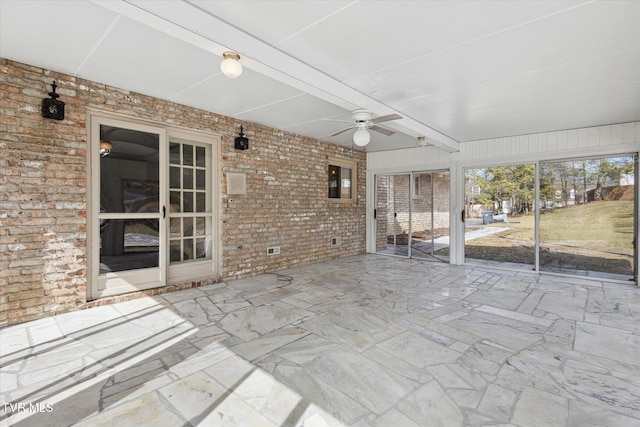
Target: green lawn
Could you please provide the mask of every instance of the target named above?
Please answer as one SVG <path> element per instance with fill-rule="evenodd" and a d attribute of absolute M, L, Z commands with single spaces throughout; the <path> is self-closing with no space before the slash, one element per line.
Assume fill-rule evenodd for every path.
<path fill-rule="evenodd" d="M 541 263 L 542 267 L 595 271 L 622 274 L 633 274 L 632 262 L 633 258 L 633 201 L 600 201 L 563 208 L 548 210 L 540 215 Z M 511 217 L 508 223 L 493 223 L 488 227 L 511 228 L 502 232 L 486 237 L 469 241 L 465 243 L 465 256 L 471 259 L 482 259 L 529 264 L 534 264 L 534 214 Z"/>
<path fill-rule="evenodd" d="M 633 201 L 599 201 L 562 209 L 557 209 L 551 213 L 546 213 L 540 216 L 540 236 L 543 243 L 547 241 L 572 245 L 595 250 L 618 252 L 633 255 Z"/>

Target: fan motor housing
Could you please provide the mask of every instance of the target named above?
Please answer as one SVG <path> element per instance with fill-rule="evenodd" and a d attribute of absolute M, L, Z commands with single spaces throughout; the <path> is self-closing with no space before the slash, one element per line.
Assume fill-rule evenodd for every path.
<path fill-rule="evenodd" d="M 365 110 L 356 110 L 352 112 L 352 117 L 355 122 L 368 122 L 371 118 L 371 114 L 369 111 Z"/>

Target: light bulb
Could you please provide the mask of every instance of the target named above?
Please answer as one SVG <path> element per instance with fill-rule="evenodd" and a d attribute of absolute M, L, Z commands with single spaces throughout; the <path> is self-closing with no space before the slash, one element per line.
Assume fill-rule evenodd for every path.
<path fill-rule="evenodd" d="M 233 52 L 225 52 L 223 55 L 224 59 L 221 64 L 221 70 L 227 77 L 232 78 L 236 78 L 241 75 L 243 70 L 241 65 L 239 61 L 240 57 L 237 53 Z"/>
<path fill-rule="evenodd" d="M 355 145 L 362 147 L 367 145 L 370 141 L 370 135 L 365 125 L 358 125 L 357 130 L 354 132 L 353 137 L 353 141 Z"/>

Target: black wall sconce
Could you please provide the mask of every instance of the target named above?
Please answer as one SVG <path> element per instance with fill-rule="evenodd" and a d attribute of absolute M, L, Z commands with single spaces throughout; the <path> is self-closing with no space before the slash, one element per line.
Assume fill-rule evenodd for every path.
<path fill-rule="evenodd" d="M 47 98 L 43 99 L 42 104 L 42 117 L 54 119 L 59 120 L 64 120 L 64 111 L 65 103 L 56 99 L 60 96 L 56 92 L 56 85 L 55 80 L 52 85 L 52 90 L 54 91 L 48 93 L 51 98 Z"/>
<path fill-rule="evenodd" d="M 244 150 L 248 149 L 249 147 L 249 142 L 248 138 L 246 138 L 243 132 L 243 128 L 241 125 L 241 128 L 239 136 L 235 138 L 235 149 Z"/>

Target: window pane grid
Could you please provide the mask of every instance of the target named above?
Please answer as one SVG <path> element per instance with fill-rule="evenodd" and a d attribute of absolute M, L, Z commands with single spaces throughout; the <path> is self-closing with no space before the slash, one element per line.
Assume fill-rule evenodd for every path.
<path fill-rule="evenodd" d="M 180 232 L 171 234 L 170 240 L 171 252 L 171 262 L 186 261 L 196 259 L 211 259 L 210 246 L 210 241 L 207 231 L 211 227 L 210 214 L 209 216 L 173 218 L 171 219 L 172 229 L 175 224 L 179 228 Z"/>
<path fill-rule="evenodd" d="M 170 238 L 170 262 L 174 263 L 202 259 L 211 259 L 211 233 L 212 221 L 211 204 L 209 198 L 209 172 L 207 168 L 207 147 L 184 143 L 172 142 L 170 150 L 170 201 L 171 205 L 170 214 L 171 225 Z"/>

